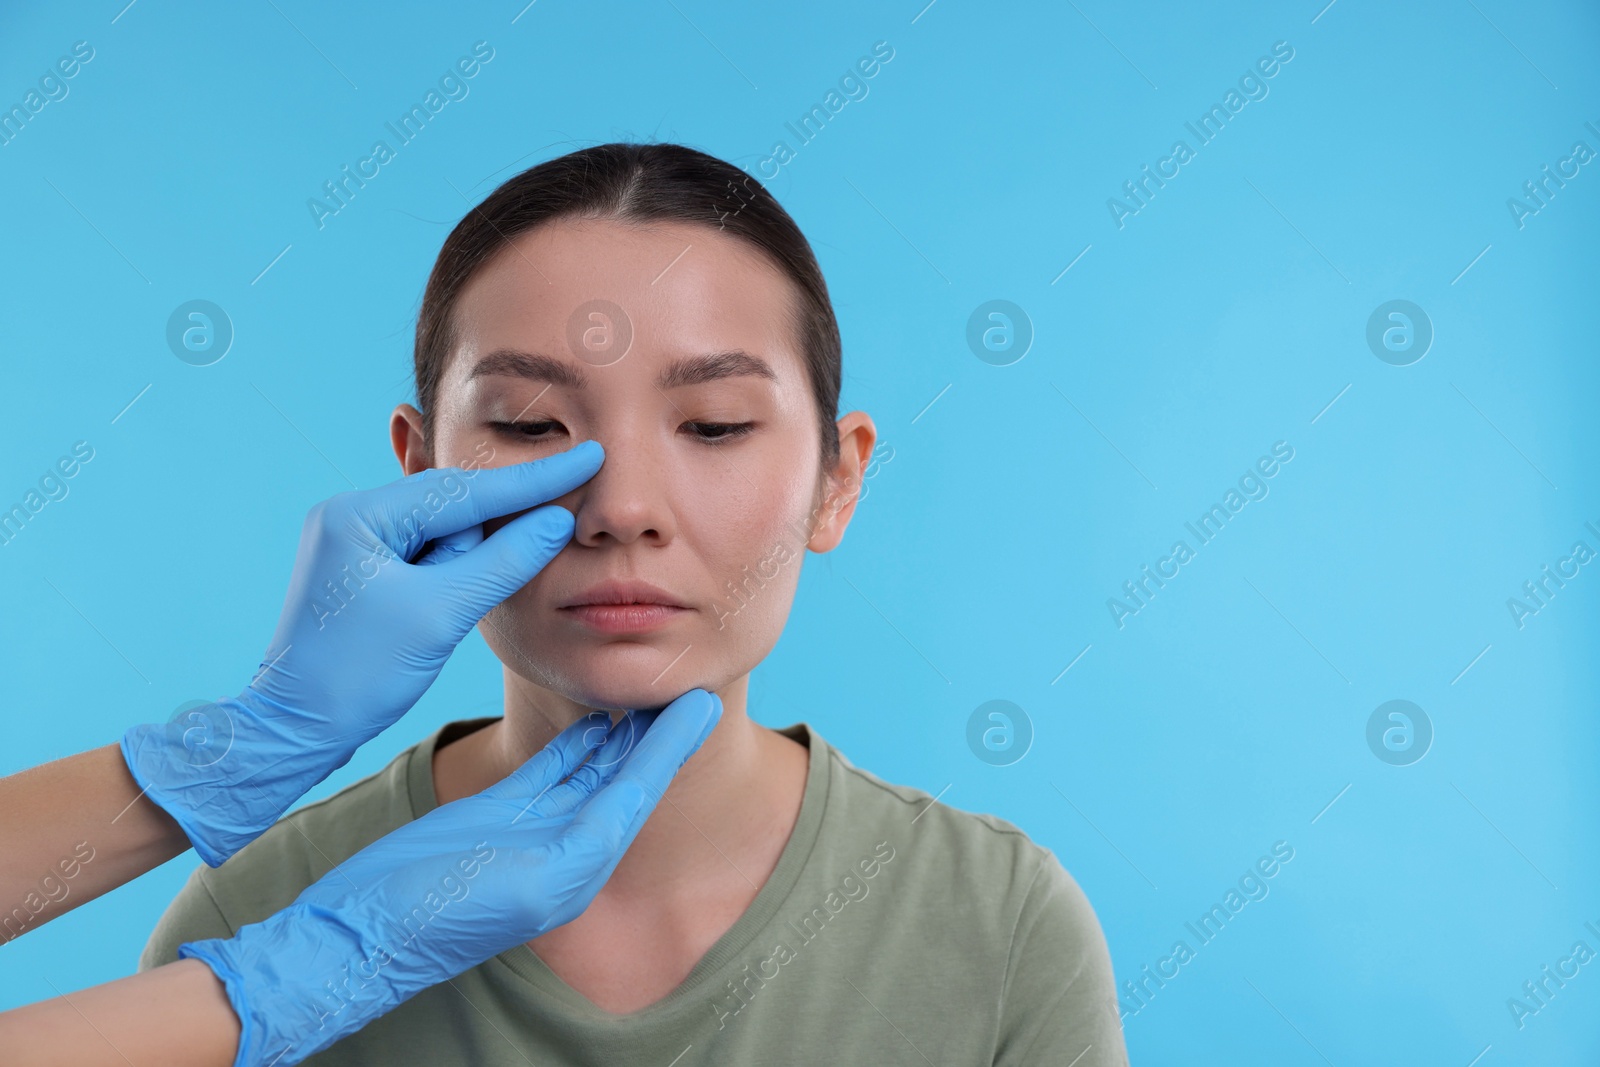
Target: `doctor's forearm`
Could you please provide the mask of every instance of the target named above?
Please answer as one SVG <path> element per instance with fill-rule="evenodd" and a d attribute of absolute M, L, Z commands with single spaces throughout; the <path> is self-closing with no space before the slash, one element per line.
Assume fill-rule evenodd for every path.
<path fill-rule="evenodd" d="M 0 1014 L 0 1043 L 6 1063 L 22 1067 L 127 1067 L 131 1064 L 160 1064 L 164 1067 L 231 1067 L 237 1055 L 240 1027 L 222 984 L 203 962 L 186 959 L 106 984 Z"/>
<path fill-rule="evenodd" d="M 108 745 L 0 778 L 0 944 L 9 941 L 178 855 L 191 845 L 178 824 L 140 792 L 117 745 Z"/>

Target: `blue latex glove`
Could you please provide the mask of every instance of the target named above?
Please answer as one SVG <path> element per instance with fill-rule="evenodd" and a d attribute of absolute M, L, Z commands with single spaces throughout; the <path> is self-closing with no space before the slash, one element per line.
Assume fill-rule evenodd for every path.
<path fill-rule="evenodd" d="M 235 1067 L 295 1064 L 387 1013 L 413 995 L 576 918 L 589 906 L 680 768 L 710 733 L 722 714 L 721 700 L 696 688 L 658 712 L 629 712 L 612 728 L 605 712 L 595 712 L 570 726 L 513 774 L 481 793 L 442 806 L 367 846 L 303 891 L 293 904 L 262 922 L 244 926 L 231 938 L 183 943 L 177 955 L 205 961 L 222 981 L 242 1026 Z"/>
<path fill-rule="evenodd" d="M 490 609 L 526 584 L 569 542 L 574 528 L 574 515 L 560 506 L 534 507 L 573 490 L 598 472 L 604 453 L 598 442 L 586 441 L 565 452 L 528 463 L 485 469 L 434 468 L 373 490 L 343 493 L 315 505 L 305 519 L 295 565 L 278 628 L 254 681 L 237 697 L 204 706 L 174 723 L 136 725 L 124 735 L 120 746 L 132 774 L 149 797 L 179 823 L 203 861 L 214 868 L 269 827 L 308 790 L 346 762 L 358 747 L 403 716 L 431 684 L 456 646 Z M 482 522 L 531 508 L 485 539 Z"/>

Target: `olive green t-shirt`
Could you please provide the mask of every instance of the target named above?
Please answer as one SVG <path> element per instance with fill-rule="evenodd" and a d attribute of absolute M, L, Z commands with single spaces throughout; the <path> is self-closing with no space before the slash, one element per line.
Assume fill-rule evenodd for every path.
<path fill-rule="evenodd" d="M 314 1067 L 632 1065 L 687 1067 L 709 1064 L 1038 1065 L 1093 1067 L 1127 1064 L 1109 954 L 1098 922 L 1082 890 L 1052 854 L 1004 819 L 949 808 L 922 790 L 888 784 L 851 763 L 803 722 L 780 731 L 810 748 L 809 765 L 799 818 L 770 878 L 745 912 L 669 995 L 642 1010 L 621 1015 L 605 1012 L 564 982 L 525 943 L 423 993 L 304 1062 Z M 180 943 L 230 935 L 290 904 L 305 886 L 375 839 L 437 807 L 431 764 L 435 748 L 494 720 L 453 722 L 401 754 L 382 771 L 291 814 L 219 868 L 198 867 L 159 921 L 140 959 L 141 971 L 174 960 Z"/>

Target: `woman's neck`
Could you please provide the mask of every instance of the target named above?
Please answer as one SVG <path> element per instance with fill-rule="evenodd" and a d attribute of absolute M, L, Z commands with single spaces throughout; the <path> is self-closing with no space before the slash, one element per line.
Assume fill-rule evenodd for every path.
<path fill-rule="evenodd" d="M 707 878 L 748 882 L 750 899 L 772 872 L 796 822 L 805 785 L 809 754 L 804 746 L 749 719 L 746 708 L 748 674 L 716 692 L 724 706 L 717 727 L 679 771 L 604 889 L 613 897 L 659 896 L 663 885 L 691 886 Z M 505 717 L 434 752 L 434 788 L 440 804 L 471 795 L 504 778 L 590 709 L 532 685 L 507 670 Z M 690 874 L 687 868 L 702 865 L 708 841 L 727 862 L 721 870 Z"/>

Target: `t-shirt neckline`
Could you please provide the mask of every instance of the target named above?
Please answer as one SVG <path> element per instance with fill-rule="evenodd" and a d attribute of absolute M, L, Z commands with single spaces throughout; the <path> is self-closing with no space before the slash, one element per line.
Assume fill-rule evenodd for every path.
<path fill-rule="evenodd" d="M 771 923 L 793 891 L 819 837 L 831 785 L 829 745 L 804 721 L 776 729 L 809 749 L 807 774 L 797 820 L 773 871 L 745 912 L 707 951 L 678 986 L 658 1000 L 634 1012 L 618 1014 L 605 1011 L 562 979 L 524 942 L 492 958 L 485 966 L 498 966 L 536 987 L 540 992 L 589 1017 L 619 1023 L 635 1024 L 659 1019 L 680 1009 L 691 1010 L 699 1002 L 695 994 L 710 990 L 714 996 L 721 993 L 720 983 L 713 982 L 721 971 L 744 956 L 757 934 Z M 494 721 L 496 717 L 449 722 L 414 748 L 407 771 L 408 794 L 414 819 L 439 806 L 433 782 L 433 754 L 442 738 L 454 740 Z"/>

